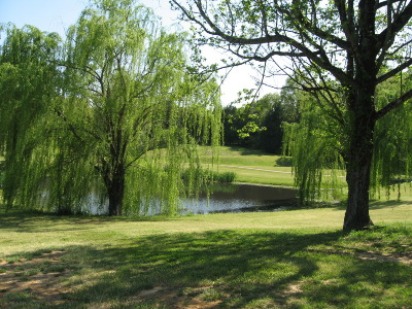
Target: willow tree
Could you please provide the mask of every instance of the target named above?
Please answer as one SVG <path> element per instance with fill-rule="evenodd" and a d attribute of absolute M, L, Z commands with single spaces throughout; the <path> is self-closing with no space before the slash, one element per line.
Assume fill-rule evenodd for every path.
<path fill-rule="evenodd" d="M 60 37 L 54 33 L 45 33 L 32 26 L 26 26 L 20 29 L 10 25 L 3 29 L 4 40 L 0 48 L 0 157 L 4 158 L 3 170 L 4 174 L 3 185 L 3 197 L 9 207 L 18 198 L 17 202 L 21 202 L 21 196 L 28 192 L 24 188 L 24 184 L 31 181 L 33 177 L 29 171 L 33 153 L 36 148 L 45 138 L 44 124 L 45 120 L 44 116 L 51 108 L 51 103 L 58 93 L 57 83 L 60 73 L 55 64 L 60 51 Z"/>
<path fill-rule="evenodd" d="M 406 69 L 412 65 L 412 60 L 410 56 L 412 1 L 404 0 L 383 1 L 347 0 L 321 1 L 283 0 L 272 1 L 264 0 L 215 1 L 201 0 L 171 0 L 175 7 L 181 10 L 186 18 L 198 27 L 201 40 L 224 49 L 241 59 L 233 64 L 256 61 L 264 64 L 263 68 L 268 72 L 271 64 L 278 65 L 280 56 L 291 59 L 287 68 L 280 65 L 282 71 L 303 70 L 311 76 L 311 83 L 304 86 L 309 90 L 335 91 L 328 86 L 333 79 L 343 90 L 343 100 L 327 99 L 328 108 L 343 111 L 337 112 L 339 125 L 345 126 L 346 135 L 342 142 L 344 148 L 341 154 L 345 165 L 348 190 L 347 206 L 343 226 L 344 230 L 363 229 L 373 224 L 369 214 L 369 193 L 374 147 L 375 125 L 412 98 L 412 88 L 406 88 L 394 98 L 383 105 L 378 105 L 376 101 L 376 93 L 378 85 L 397 77 Z"/>
<path fill-rule="evenodd" d="M 60 104 L 56 104 L 56 111 L 67 131 L 77 141 L 70 145 L 63 145 L 62 151 L 68 151 L 74 147 L 80 150 L 88 149 L 84 157 L 93 169 L 87 168 L 83 176 L 91 179 L 88 183 L 96 183 L 96 188 L 102 188 L 109 201 L 108 211 L 110 215 L 121 215 L 125 207 L 128 212 L 133 210 L 133 205 L 147 204 L 158 198 L 166 207 L 164 212 L 176 213 L 177 197 L 182 190 L 180 171 L 184 166 L 196 166 L 195 145 L 202 142 L 216 143 L 218 138 L 219 101 L 218 90 L 214 81 L 204 81 L 189 73 L 188 60 L 185 55 L 184 36 L 177 34 L 167 34 L 162 30 L 149 10 L 129 0 L 114 1 L 98 1 L 82 12 L 77 24 L 69 29 L 63 64 L 65 79 Z M 81 177 L 76 177 L 73 182 L 81 181 Z M 99 186 L 98 175 L 104 186 Z"/>

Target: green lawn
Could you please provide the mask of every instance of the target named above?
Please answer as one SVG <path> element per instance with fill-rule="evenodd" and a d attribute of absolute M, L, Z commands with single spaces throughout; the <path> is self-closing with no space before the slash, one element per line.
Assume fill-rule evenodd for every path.
<path fill-rule="evenodd" d="M 277 186 L 285 186 L 290 187 L 294 186 L 294 178 L 291 167 L 277 166 L 276 163 L 280 156 L 266 154 L 262 152 L 240 148 L 222 146 L 217 149 L 218 156 L 214 161 L 213 168 L 218 171 L 223 172 L 232 172 L 236 173 L 236 182 L 246 183 L 265 184 Z M 412 201 L 412 187 L 411 183 L 405 183 L 400 185 L 400 191 L 397 184 L 388 189 L 382 189 L 374 195 L 373 199 L 384 201 L 393 200 Z M 339 200 L 344 199 L 346 194 L 344 172 L 341 172 L 338 176 L 338 180 L 342 182 L 341 192 L 335 193 L 339 196 L 324 197 L 327 199 Z M 204 165 L 210 167 L 212 162 L 211 157 L 211 152 L 210 148 L 201 148 L 201 158 Z M 330 171 L 325 171 L 323 179 L 326 186 L 332 180 Z"/>
<path fill-rule="evenodd" d="M 218 147 L 218 155 L 214 163 L 213 167 L 220 172 L 233 172 L 237 174 L 236 182 L 267 184 L 279 186 L 293 186 L 293 177 L 291 167 L 276 166 L 276 161 L 280 156 L 265 154 L 261 152 L 241 148 L 227 147 Z M 208 166 L 212 163 L 209 149 L 204 147 L 201 151 L 203 164 Z"/>
<path fill-rule="evenodd" d="M 0 308 L 278 308 L 410 308 L 412 293 L 412 204 L 386 203 L 373 204 L 371 214 L 378 227 L 371 231 L 353 233 L 345 237 L 340 233 L 344 210 L 337 208 L 329 208 L 275 212 L 203 215 L 174 218 L 156 217 L 144 220 L 126 218 L 84 217 L 61 217 L 15 213 L 8 214 L 0 213 Z"/>
<path fill-rule="evenodd" d="M 313 209 L 267 212 L 198 215 L 171 218 L 155 217 L 145 219 L 94 217 L 61 217 L 14 212 L 6 213 L 0 207 L 0 308 L 225 308 L 412 308 L 412 202 L 393 201 L 398 197 L 394 191 L 387 202 L 384 193 L 381 200 L 371 203 L 371 216 L 376 225 L 375 229 L 345 235 L 341 233 L 344 211 L 340 206 Z M 290 185 L 293 181 L 289 168 L 273 166 L 277 157 L 222 147 L 218 169 L 238 172 L 238 181 Z M 403 194 L 407 196 L 411 186 L 402 185 Z M 205 154 L 203 164 L 211 164 Z"/>

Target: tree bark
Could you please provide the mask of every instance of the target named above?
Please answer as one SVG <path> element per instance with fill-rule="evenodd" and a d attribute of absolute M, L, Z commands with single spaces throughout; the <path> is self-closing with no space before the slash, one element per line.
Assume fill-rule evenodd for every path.
<path fill-rule="evenodd" d="M 366 74 L 361 74 L 363 76 L 355 88 L 351 93 L 348 104 L 350 116 L 350 121 L 348 149 L 346 157 L 346 179 L 348 186 L 348 197 L 343 229 L 346 233 L 352 230 L 358 230 L 365 229 L 373 225 L 369 215 L 369 191 L 374 142 L 374 130 L 376 121 L 375 112 L 374 96 L 376 84 L 373 80 L 366 78 Z"/>
<path fill-rule="evenodd" d="M 118 216 L 122 214 L 122 209 L 124 194 L 124 187 L 125 179 L 124 171 L 120 171 L 114 175 L 113 179 L 110 186 L 107 188 L 109 201 L 109 206 L 108 210 L 110 216 Z"/>
<path fill-rule="evenodd" d="M 360 131 L 357 138 L 357 141 L 352 141 L 350 148 L 347 165 L 347 172 L 346 179 L 348 186 L 348 198 L 343 229 L 346 232 L 353 230 L 365 229 L 373 225 L 369 215 L 369 196 L 370 174 L 373 152 L 373 142 L 365 136 L 360 136 L 364 133 Z M 369 127 L 364 129 L 370 130 L 372 128 Z"/>
<path fill-rule="evenodd" d="M 109 202 L 108 209 L 108 216 L 118 216 L 122 214 L 122 208 L 124 196 L 125 176 L 125 168 L 121 165 L 111 168 L 107 167 L 103 169 L 102 177 L 103 177 L 108 197 Z"/>

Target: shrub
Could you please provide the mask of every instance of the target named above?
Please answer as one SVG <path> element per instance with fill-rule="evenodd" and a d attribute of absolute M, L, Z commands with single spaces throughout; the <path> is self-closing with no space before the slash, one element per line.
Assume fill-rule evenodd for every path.
<path fill-rule="evenodd" d="M 292 157 L 288 156 L 283 156 L 279 158 L 275 161 L 275 166 L 290 167 L 292 166 Z"/>
<path fill-rule="evenodd" d="M 208 184 L 213 183 L 230 183 L 234 182 L 236 178 L 236 174 L 233 172 L 219 172 L 213 171 L 206 169 L 198 169 L 193 171 L 189 170 L 184 171 L 181 176 L 184 181 L 188 181 L 190 179 L 191 173 L 196 173 L 198 177 L 202 178 L 204 183 Z"/>

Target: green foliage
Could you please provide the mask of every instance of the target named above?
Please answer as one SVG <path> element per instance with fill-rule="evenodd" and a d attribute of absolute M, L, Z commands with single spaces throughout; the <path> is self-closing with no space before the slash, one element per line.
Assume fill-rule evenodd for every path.
<path fill-rule="evenodd" d="M 296 91 L 295 94 L 298 99 L 300 119 L 299 123 L 290 124 L 284 122 L 284 127 L 286 134 L 284 142 L 284 154 L 292 156 L 293 171 L 295 176 L 295 183 L 299 189 L 299 198 L 302 204 L 313 202 L 322 198 L 340 198 L 342 194 L 342 189 L 343 181 L 338 178 L 344 174 L 341 172 L 345 167 L 342 155 L 345 145 L 343 145 L 345 133 L 333 117 L 318 104 L 315 98 L 302 91 Z M 323 176 L 327 173 L 328 177 Z"/>
<path fill-rule="evenodd" d="M 184 184 L 185 192 L 185 196 L 195 196 L 202 192 L 206 193 L 207 195 L 211 194 L 213 184 L 228 184 L 233 183 L 236 179 L 236 173 L 227 171 L 225 172 L 212 170 L 200 167 L 195 169 L 188 169 L 181 172 L 181 178 Z"/>
<path fill-rule="evenodd" d="M 269 153 L 280 153 L 283 136 L 282 121 L 288 121 L 292 122 L 296 121 L 296 111 L 291 107 L 289 102 L 282 95 L 274 94 L 269 94 L 257 100 L 238 108 L 232 105 L 225 107 L 223 111 L 224 119 L 224 140 L 226 145 L 233 146 L 239 146 L 251 149 L 259 149 Z"/>
<path fill-rule="evenodd" d="M 412 150 L 411 148 L 412 142 L 411 138 L 412 134 L 411 119 L 412 121 L 412 108 L 410 104 L 405 104 L 386 116 L 377 123 L 375 131 L 375 137 L 374 160 L 372 172 L 373 193 L 380 195 L 380 190 L 383 186 L 388 195 L 392 185 L 396 183 L 408 182 L 412 176 Z M 390 80 L 380 86 L 377 91 L 377 100 L 376 104 L 380 107 L 384 106 L 389 102 L 401 95 L 404 89 L 412 87 L 411 72 L 407 72 L 403 77 L 397 77 Z M 401 192 L 398 187 L 398 193 L 401 194 Z"/>
<path fill-rule="evenodd" d="M 10 206 L 14 203 L 15 199 L 29 193 L 25 183 L 35 183 L 38 174 L 36 168 L 30 171 L 35 149 L 43 139 L 51 133 L 42 127 L 46 120 L 43 116 L 48 115 L 52 102 L 58 91 L 57 85 L 60 78 L 60 73 L 54 61 L 60 52 L 60 39 L 55 33 L 47 34 L 31 26 L 27 26 L 19 30 L 12 25 L 4 29 L 5 39 L 0 49 L 0 155 L 4 156 L 4 177 L 3 192 L 5 203 Z M 15 202 L 20 203 L 20 198 Z"/>
<path fill-rule="evenodd" d="M 301 118 L 299 124 L 285 124 L 286 137 L 284 143 L 285 154 L 292 154 L 295 177 L 295 182 L 300 191 L 300 197 L 302 201 L 311 201 L 330 196 L 343 197 L 344 184 L 343 180 L 345 165 L 345 154 L 348 148 L 349 132 L 344 124 L 338 122 L 333 110 L 325 109 L 326 104 L 318 103 L 315 98 L 302 91 L 297 91 L 295 96 L 299 98 L 299 106 Z M 394 185 L 407 181 L 411 178 L 411 169 L 412 159 L 410 145 L 412 111 L 409 104 L 405 104 L 383 118 L 376 124 L 374 140 L 374 151 L 371 176 L 371 195 L 379 197 L 383 188 L 387 196 L 394 189 Z M 400 79 L 396 77 L 379 86 L 376 95 L 376 104 L 378 109 L 398 97 L 402 87 Z M 408 73 L 403 82 L 403 87 L 409 87 L 410 79 Z M 327 180 L 323 177 L 325 173 L 332 175 L 332 180 Z M 345 109 L 341 106 L 340 113 L 346 117 Z M 336 100 L 342 95 L 338 88 Z M 400 186 L 396 186 L 399 195 L 401 193 Z"/>

